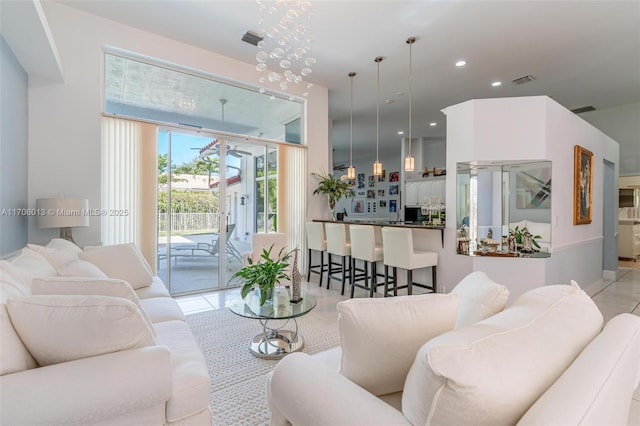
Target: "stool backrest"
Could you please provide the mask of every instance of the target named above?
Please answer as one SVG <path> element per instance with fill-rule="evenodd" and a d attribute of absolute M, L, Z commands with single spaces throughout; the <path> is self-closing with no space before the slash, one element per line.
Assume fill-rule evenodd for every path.
<path fill-rule="evenodd" d="M 350 225 L 349 229 L 351 245 L 351 256 L 356 259 L 371 261 L 375 261 L 375 236 L 374 227 L 370 225 Z"/>
<path fill-rule="evenodd" d="M 326 241 L 324 223 L 318 222 L 307 222 L 307 247 L 312 250 L 322 251 L 326 251 Z"/>
<path fill-rule="evenodd" d="M 413 254 L 413 242 L 411 229 L 386 226 L 382 228 L 384 264 L 388 265 L 395 266 L 406 264 Z"/>
<path fill-rule="evenodd" d="M 327 252 L 332 254 L 344 256 L 348 256 L 351 254 L 350 249 L 346 246 L 349 242 L 347 235 L 347 229 L 345 224 L 340 223 L 325 223 L 325 229 L 327 240 Z"/>

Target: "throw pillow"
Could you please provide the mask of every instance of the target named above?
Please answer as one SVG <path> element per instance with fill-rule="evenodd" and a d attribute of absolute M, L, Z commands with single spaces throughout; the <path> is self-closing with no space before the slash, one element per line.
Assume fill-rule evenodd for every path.
<path fill-rule="evenodd" d="M 9 300 L 7 306 L 11 321 L 20 338 L 40 366 L 55 364 L 110 353 L 154 345 L 155 341 L 150 329 L 135 304 L 123 298 L 102 296 L 33 296 L 26 298 Z"/>
<path fill-rule="evenodd" d="M 40 254 L 28 248 L 23 248 L 18 256 L 10 262 L 22 276 L 29 287 L 34 277 L 51 277 L 57 275 L 55 268 Z"/>
<path fill-rule="evenodd" d="M 56 270 L 62 268 L 69 263 L 73 261 L 78 259 L 78 254 L 67 250 L 61 250 L 33 244 L 27 244 L 28 248 L 42 255 Z"/>
<path fill-rule="evenodd" d="M 428 294 L 422 295 L 375 299 L 352 299 L 338 303 L 339 325 L 342 353 L 340 373 L 375 395 L 381 395 L 401 391 L 407 374 L 418 350 L 426 341 L 454 328 L 458 303 L 458 296 L 453 294 Z"/>
<path fill-rule="evenodd" d="M 115 279 L 90 279 L 82 277 L 53 277 L 49 278 L 34 278 L 32 285 L 32 295 L 93 295 L 119 297 L 126 299 L 134 303 L 138 308 L 154 336 L 156 335 L 155 329 L 148 315 L 141 305 L 138 297 L 132 288 L 126 281 Z"/>
<path fill-rule="evenodd" d="M 59 238 L 54 238 L 47 243 L 46 247 L 58 250 L 62 250 L 70 252 L 79 255 L 82 251 L 82 249 L 72 242 L 65 239 Z"/>
<path fill-rule="evenodd" d="M 445 333 L 433 339 L 420 348 L 406 380 L 402 400 L 402 411 L 411 424 L 494 425 L 516 424 L 528 409 L 554 382 L 602 328 L 603 317 L 593 300 L 576 285 L 543 286 L 523 294 L 507 309 L 478 323 Z"/>
<path fill-rule="evenodd" d="M 509 297 L 509 292 L 506 287 L 493 281 L 483 271 L 478 271 L 468 274 L 462 281 L 461 280 L 451 292 L 460 296 L 458 311 L 455 328 L 459 328 L 467 325 L 471 325 L 475 323 L 491 316 L 503 310 Z"/>
<path fill-rule="evenodd" d="M 83 260 L 78 259 L 73 261 L 69 263 L 63 267 L 57 270 L 58 275 L 62 277 L 77 277 L 100 278 L 108 278 L 106 274 L 99 269 L 98 267 L 91 263 Z"/>
<path fill-rule="evenodd" d="M 109 277 L 119 279 L 126 281 L 135 289 L 137 289 L 148 286 L 152 283 L 153 277 L 146 265 L 141 254 L 133 243 L 125 244 L 95 247 L 84 251 L 80 254 L 80 259 L 93 263 Z"/>

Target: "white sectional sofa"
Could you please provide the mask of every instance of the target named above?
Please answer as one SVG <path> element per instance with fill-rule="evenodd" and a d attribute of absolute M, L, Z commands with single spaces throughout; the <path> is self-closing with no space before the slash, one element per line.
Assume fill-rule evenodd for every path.
<path fill-rule="evenodd" d="M 364 309 L 350 301 L 339 303 L 353 305 L 339 307 L 342 348 L 336 359 L 336 351 L 311 356 L 301 353 L 291 354 L 279 362 L 268 383 L 267 396 L 272 413 L 271 425 L 365 425 L 554 425 L 627 425 L 633 394 L 639 382 L 640 317 L 624 313 L 609 321 L 604 328 L 602 315 L 589 296 L 573 284 L 539 287 L 524 294 L 505 310 L 472 325 L 462 324 L 452 330 L 452 301 L 441 295 L 437 316 L 429 320 L 419 316 L 400 318 L 394 306 L 387 306 L 386 299 L 374 309 Z M 345 369 L 345 362 L 352 365 L 358 361 L 354 345 L 378 362 L 365 365 L 366 371 Z M 410 359 L 410 367 L 397 368 L 392 359 L 384 360 L 386 353 L 401 350 L 407 353 L 397 361 Z M 435 337 L 424 339 L 428 331 L 421 335 L 403 333 L 409 325 L 430 329 Z M 355 340 L 349 330 L 354 324 L 360 324 L 360 335 L 370 338 Z M 440 334 L 443 316 L 449 316 L 450 331 Z M 425 304 L 416 297 L 403 301 L 407 306 Z M 386 322 L 394 324 L 394 332 L 378 326 Z M 368 333 L 365 329 L 370 318 L 376 318 Z"/>
<path fill-rule="evenodd" d="M 68 424 L 115 425 L 206 425 L 212 423 L 209 405 L 210 381 L 204 358 L 184 320 L 184 315 L 159 278 L 152 275 L 146 263 L 134 246 L 126 245 L 81 249 L 64 240 L 54 239 L 46 247 L 29 245 L 10 258 L 0 261 L 0 425 L 61 425 Z"/>

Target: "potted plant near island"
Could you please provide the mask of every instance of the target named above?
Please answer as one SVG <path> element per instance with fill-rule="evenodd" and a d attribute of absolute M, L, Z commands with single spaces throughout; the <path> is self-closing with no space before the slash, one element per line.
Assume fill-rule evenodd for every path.
<path fill-rule="evenodd" d="M 235 273 L 232 278 L 236 278 L 243 281 L 243 285 L 241 291 L 241 297 L 244 299 L 253 289 L 259 289 L 260 293 L 260 306 L 264 305 L 269 296 L 276 284 L 279 284 L 281 280 L 289 280 L 291 279 L 286 270 L 289 265 L 289 261 L 292 252 L 283 253 L 282 249 L 276 258 L 271 257 L 272 246 L 268 249 L 264 249 L 259 260 L 255 262 L 249 257 L 248 264 Z"/>
<path fill-rule="evenodd" d="M 327 196 L 330 210 L 333 218 L 333 213 L 336 203 L 344 196 L 351 196 L 352 194 L 351 186 L 349 182 L 346 178 L 346 176 L 342 176 L 338 178 L 329 173 L 322 174 L 316 173 L 312 173 L 313 176 L 319 179 L 318 185 L 312 194 L 322 194 Z"/>

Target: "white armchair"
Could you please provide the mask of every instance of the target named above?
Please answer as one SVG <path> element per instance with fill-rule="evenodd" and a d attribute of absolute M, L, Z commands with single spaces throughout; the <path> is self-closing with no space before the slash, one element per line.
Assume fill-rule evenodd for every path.
<path fill-rule="evenodd" d="M 418 351 L 425 342 L 454 328 L 478 321 L 501 311 L 508 300 L 508 289 L 490 280 L 484 272 L 474 272 L 461 281 L 451 294 L 431 294 L 372 299 L 352 299 L 338 303 L 339 325 L 341 347 L 324 352 L 311 357 L 304 354 L 288 355 L 274 370 L 268 393 L 268 398 L 272 413 L 272 424 L 367 424 L 409 424 L 399 411 L 404 383 Z M 308 401 L 323 401 L 320 406 L 311 408 Z M 316 409 L 327 414 L 313 417 L 312 412 Z M 293 376 L 305 378 L 300 383 Z"/>

